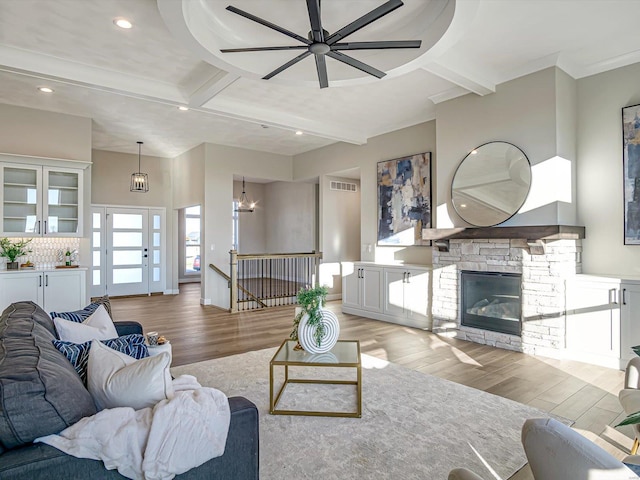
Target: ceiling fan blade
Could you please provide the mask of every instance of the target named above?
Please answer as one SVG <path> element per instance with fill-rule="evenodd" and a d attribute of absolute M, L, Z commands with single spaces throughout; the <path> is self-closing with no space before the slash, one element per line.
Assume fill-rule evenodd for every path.
<path fill-rule="evenodd" d="M 385 77 L 386 73 L 379 70 L 354 58 L 341 53 L 336 51 L 330 51 L 326 55 L 334 59 L 342 62 L 355 68 L 378 78 Z"/>
<path fill-rule="evenodd" d="M 234 49 L 220 49 L 221 53 L 233 53 L 244 52 L 267 51 L 292 50 L 303 49 L 309 48 L 305 45 L 297 45 L 295 46 L 285 46 L 263 47 L 236 48 Z"/>
<path fill-rule="evenodd" d="M 277 31 L 281 33 L 304 43 L 308 45 L 312 43 L 311 41 L 284 28 L 244 11 L 230 5 L 225 9 L 262 25 Z"/>
<path fill-rule="evenodd" d="M 420 48 L 421 44 L 421 40 L 409 40 L 405 41 L 379 41 L 359 42 L 337 43 L 331 45 L 331 50 L 356 50 L 379 49 L 408 48 Z"/>
<path fill-rule="evenodd" d="M 312 53 L 308 52 L 310 51 L 306 51 L 301 54 L 288 62 L 279 67 L 275 70 L 261 78 L 267 80 L 278 74 L 297 63 L 305 58 Z"/>
<path fill-rule="evenodd" d="M 349 35 L 357 31 L 398 8 L 404 5 L 403 4 L 402 0 L 389 0 L 384 4 L 366 14 L 329 36 L 325 41 L 328 45 L 332 45 Z"/>
<path fill-rule="evenodd" d="M 318 77 L 320 88 L 328 88 L 328 77 L 326 64 L 326 60 L 324 55 L 315 55 L 316 65 Z"/>
<path fill-rule="evenodd" d="M 324 42 L 324 33 L 323 31 L 320 13 L 320 0 L 307 0 L 307 6 L 310 22 L 313 39 L 314 42 Z"/>

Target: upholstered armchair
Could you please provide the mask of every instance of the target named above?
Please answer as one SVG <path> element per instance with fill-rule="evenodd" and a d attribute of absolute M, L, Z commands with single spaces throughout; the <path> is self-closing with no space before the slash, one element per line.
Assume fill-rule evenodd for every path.
<path fill-rule="evenodd" d="M 619 392 L 619 400 L 627 416 L 640 411 L 640 357 L 634 357 L 628 362 L 625 372 L 625 378 L 624 389 Z M 640 430 L 640 424 L 633 425 L 635 436 L 635 440 L 631 452 L 632 456 L 636 454 L 639 446 Z"/>
<path fill-rule="evenodd" d="M 535 480 L 626 480 L 638 478 L 633 472 L 620 461 L 576 431 L 554 419 L 529 419 L 524 424 L 522 430 L 522 444 Z M 464 468 L 459 468 L 451 471 L 448 480 L 484 480 L 476 474 Z M 623 460 L 627 463 L 640 464 L 640 456 L 629 456 Z"/>

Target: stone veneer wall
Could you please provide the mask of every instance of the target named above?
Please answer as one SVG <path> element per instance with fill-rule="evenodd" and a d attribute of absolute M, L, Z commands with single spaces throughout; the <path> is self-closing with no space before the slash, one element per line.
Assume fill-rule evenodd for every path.
<path fill-rule="evenodd" d="M 526 353 L 556 356 L 565 346 L 565 280 L 581 272 L 581 254 L 582 248 L 580 240 L 564 240 L 548 241 L 544 255 L 531 255 L 526 241 L 518 239 L 475 239 L 471 240 L 450 240 L 449 252 L 441 252 L 434 248 L 433 255 L 433 294 L 432 303 L 433 331 L 439 334 Z M 460 270 L 518 273 L 522 274 L 522 336 L 509 335 L 460 325 Z"/>

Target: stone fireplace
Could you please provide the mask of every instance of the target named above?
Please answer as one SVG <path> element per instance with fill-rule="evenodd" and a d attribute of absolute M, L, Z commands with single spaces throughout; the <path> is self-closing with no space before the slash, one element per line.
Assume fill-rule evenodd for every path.
<path fill-rule="evenodd" d="M 521 275 L 515 273 L 481 272 L 461 270 L 461 325 L 485 330 L 521 336 Z"/>
<path fill-rule="evenodd" d="M 442 241 L 436 242 L 439 248 L 433 250 L 433 294 L 432 303 L 433 331 L 439 334 L 526 353 L 558 357 L 565 346 L 565 280 L 581 272 L 581 239 L 584 235 L 583 229 L 580 235 L 553 235 L 537 240 L 517 238 L 454 238 L 465 234 L 448 235 L 445 249 Z M 461 283 L 462 271 L 505 273 L 521 275 L 521 333 L 505 333 L 461 324 L 462 308 Z M 495 237 L 498 231 L 507 231 L 508 227 L 494 227 L 488 236 Z M 476 231 L 473 236 L 478 236 L 481 232 Z"/>

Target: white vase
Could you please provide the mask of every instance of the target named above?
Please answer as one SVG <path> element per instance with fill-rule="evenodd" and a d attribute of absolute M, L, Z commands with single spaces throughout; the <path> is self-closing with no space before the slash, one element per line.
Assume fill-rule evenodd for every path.
<path fill-rule="evenodd" d="M 315 336 L 317 325 L 308 325 L 309 316 L 305 314 L 300 321 L 298 327 L 298 341 L 305 351 L 314 354 L 329 352 L 337 342 L 340 330 L 339 322 L 337 316 L 331 311 L 321 307 L 320 312 L 322 318 L 320 322 L 324 325 L 325 335 L 321 340 L 320 345 L 317 344 Z"/>

